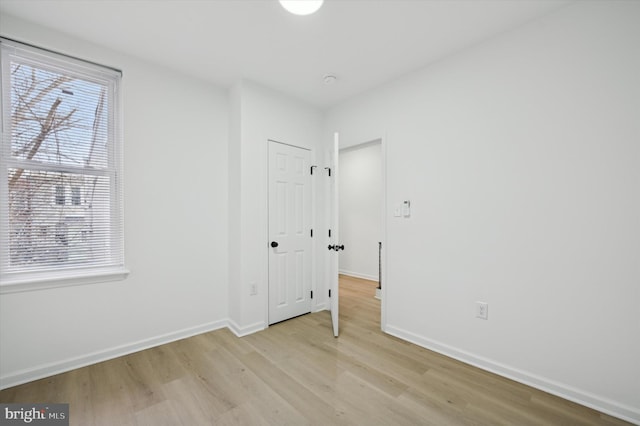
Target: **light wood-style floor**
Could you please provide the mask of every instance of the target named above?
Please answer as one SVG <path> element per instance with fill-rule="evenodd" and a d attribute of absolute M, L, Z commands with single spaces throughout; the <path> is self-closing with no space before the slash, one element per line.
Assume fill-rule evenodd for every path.
<path fill-rule="evenodd" d="M 625 422 L 461 363 L 382 333 L 380 329 L 380 302 L 373 297 L 376 283 L 343 276 L 341 280 L 340 307 L 341 334 L 339 338 L 332 337 L 329 312 L 314 313 L 277 324 L 264 331 L 240 339 L 225 329 L 204 334 L 5 390 L 0 393 L 0 402 L 52 402 L 70 403 L 70 425 L 307 425 L 621 425 Z"/>

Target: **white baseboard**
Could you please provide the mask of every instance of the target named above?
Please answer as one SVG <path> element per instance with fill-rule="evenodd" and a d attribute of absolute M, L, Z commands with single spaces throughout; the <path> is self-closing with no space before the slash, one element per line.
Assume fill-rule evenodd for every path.
<path fill-rule="evenodd" d="M 640 410 L 594 394 L 542 377 L 499 363 L 424 337 L 387 324 L 384 331 L 397 337 L 433 351 L 485 370 L 563 398 L 635 424 L 640 425 Z"/>
<path fill-rule="evenodd" d="M 264 330 L 268 326 L 263 322 L 259 322 L 245 326 L 239 326 L 236 322 L 232 320 L 228 320 L 228 328 L 238 337 L 242 337 L 260 331 Z"/>
<path fill-rule="evenodd" d="M 377 299 L 381 300 L 381 290 L 380 288 L 376 288 L 376 292 L 374 297 Z"/>
<path fill-rule="evenodd" d="M 359 278 L 378 282 L 378 276 L 374 276 L 366 274 L 351 271 L 343 270 L 339 270 L 339 274 L 345 275 L 357 278 Z"/>
<path fill-rule="evenodd" d="M 207 323 L 197 326 L 188 328 L 127 344 L 95 352 L 85 355 L 22 370 L 0 377 L 0 390 L 65 372 L 136 352 L 200 334 L 216 330 L 228 326 L 228 320 L 220 320 L 213 322 Z"/>

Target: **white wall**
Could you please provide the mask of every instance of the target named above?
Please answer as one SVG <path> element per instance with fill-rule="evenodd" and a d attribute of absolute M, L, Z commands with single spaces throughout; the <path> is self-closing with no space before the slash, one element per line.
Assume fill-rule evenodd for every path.
<path fill-rule="evenodd" d="M 340 252 L 339 261 L 340 273 L 377 281 L 379 272 L 378 263 L 379 254 L 378 249 L 378 243 L 382 236 L 382 219 L 381 215 L 383 187 L 382 183 L 381 142 L 378 140 L 341 150 L 339 160 L 339 196 L 340 210 L 339 219 L 340 243 L 345 245 L 345 250 Z"/>
<path fill-rule="evenodd" d="M 326 131 L 339 131 L 343 141 L 356 141 L 386 133 L 387 157 L 387 266 L 384 293 L 387 331 L 422 345 L 625 418 L 640 422 L 640 166 L 640 48 L 640 2 L 579 2 L 535 22 L 450 57 L 402 79 L 330 110 Z M 413 201 L 411 219 L 393 218 L 393 206 L 405 199 Z M 488 321 L 473 317 L 476 300 L 489 303 Z"/>
<path fill-rule="evenodd" d="M 238 192 L 231 201 L 230 221 L 232 233 L 230 237 L 231 244 L 230 263 L 232 281 L 230 285 L 231 327 L 236 334 L 241 336 L 267 327 L 268 299 L 268 180 L 268 139 L 312 149 L 312 161 L 318 158 L 317 148 L 319 143 L 323 116 L 317 109 L 246 80 L 237 84 L 231 91 L 232 117 L 234 116 L 230 151 L 232 167 L 229 171 L 234 193 Z M 257 286 L 258 294 L 250 296 L 250 286 L 254 281 Z M 316 297 L 313 304 L 323 303 L 320 297 Z M 315 272 L 313 286 L 319 281 Z M 314 243 L 320 244 L 317 238 Z"/>
<path fill-rule="evenodd" d="M 125 237 L 126 265 L 132 274 L 124 281 L 0 295 L 0 385 L 4 387 L 62 370 L 226 325 L 228 307 L 227 208 L 227 141 L 228 124 L 226 93 L 208 85 L 173 72 L 3 15 L 0 21 L 2 35 L 121 69 L 124 113 L 125 197 Z"/>

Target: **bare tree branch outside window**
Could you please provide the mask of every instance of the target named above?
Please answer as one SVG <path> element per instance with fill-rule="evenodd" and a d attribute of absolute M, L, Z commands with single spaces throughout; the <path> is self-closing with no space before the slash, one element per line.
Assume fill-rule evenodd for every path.
<path fill-rule="evenodd" d="M 108 166 L 107 87 L 102 84 L 25 63 L 11 64 L 11 156 L 15 165 L 8 168 L 9 220 L 9 251 L 10 265 L 24 265 L 45 266 L 53 264 L 80 264 L 94 259 L 96 254 L 108 248 L 108 234 L 102 232 L 109 220 L 111 175 L 103 172 Z M 100 233 L 101 238 L 93 238 Z"/>

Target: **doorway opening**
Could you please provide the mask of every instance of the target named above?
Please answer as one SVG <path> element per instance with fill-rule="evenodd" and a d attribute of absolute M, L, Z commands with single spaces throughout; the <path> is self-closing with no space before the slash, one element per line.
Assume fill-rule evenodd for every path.
<path fill-rule="evenodd" d="M 381 295 L 380 287 L 382 280 L 382 259 L 383 225 L 384 187 L 382 139 L 377 139 L 340 150 L 339 163 L 341 177 L 339 182 L 340 188 L 339 216 L 341 240 L 349 249 L 340 254 L 339 265 L 340 280 L 349 283 L 350 288 L 362 287 L 362 291 L 352 291 L 353 295 L 372 298 Z"/>

